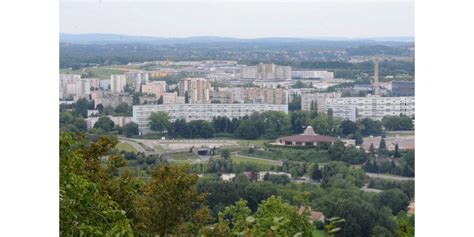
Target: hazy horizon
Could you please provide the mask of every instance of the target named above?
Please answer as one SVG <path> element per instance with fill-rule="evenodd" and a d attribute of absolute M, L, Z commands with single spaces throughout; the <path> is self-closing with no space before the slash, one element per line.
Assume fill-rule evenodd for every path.
<path fill-rule="evenodd" d="M 66 34 L 114 34 L 131 36 L 180 38 L 208 36 L 215 37 L 227 37 L 247 39 L 252 38 L 273 38 L 277 37 L 292 38 L 372 38 L 395 37 L 414 37 L 414 1 L 394 1 L 384 0 L 375 2 L 365 1 L 346 1 L 329 2 L 258 2 L 254 3 L 246 2 L 237 3 L 233 2 L 137 2 L 74 2 L 60 1 L 60 32 Z"/>

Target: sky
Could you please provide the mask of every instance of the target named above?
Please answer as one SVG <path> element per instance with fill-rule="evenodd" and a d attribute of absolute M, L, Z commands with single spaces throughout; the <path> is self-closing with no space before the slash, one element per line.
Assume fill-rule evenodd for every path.
<path fill-rule="evenodd" d="M 126 0 L 118 1 L 102 0 L 86 1 L 60 0 L 60 32 L 73 34 L 94 33 L 118 34 L 140 36 L 170 37 L 215 36 L 246 38 L 281 37 L 345 37 L 354 38 L 414 36 L 414 2 L 409 0 L 357 0 L 309 1 L 275 2 L 267 1 L 251 2 L 247 1 L 241 2 L 193 1 L 189 2 L 179 1 L 174 2 L 140 1 L 131 2 Z"/>

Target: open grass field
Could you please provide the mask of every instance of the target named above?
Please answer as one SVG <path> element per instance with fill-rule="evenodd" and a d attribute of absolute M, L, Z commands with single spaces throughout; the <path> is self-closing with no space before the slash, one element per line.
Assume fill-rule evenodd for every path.
<path fill-rule="evenodd" d="M 135 148 L 133 148 L 133 146 L 129 144 L 124 142 L 121 142 L 116 145 L 116 147 L 117 149 L 126 151 L 131 152 L 136 152 Z"/>
<path fill-rule="evenodd" d="M 413 131 L 385 131 L 385 134 L 388 136 L 411 136 L 415 135 L 415 132 Z"/>
<path fill-rule="evenodd" d="M 244 146 L 248 146 L 252 145 L 263 146 L 265 142 L 269 142 L 272 140 L 235 140 L 239 145 Z"/>
<path fill-rule="evenodd" d="M 91 77 L 95 78 L 104 79 L 110 79 L 110 75 L 113 74 L 124 74 L 124 70 L 110 68 L 96 67 L 90 67 L 88 68 L 84 68 L 76 70 L 72 70 L 68 68 L 60 70 L 60 73 L 79 74 L 91 73 Z"/>
<path fill-rule="evenodd" d="M 233 162 L 238 164 L 241 163 L 253 163 L 259 165 L 278 166 L 282 165 L 280 164 L 282 163 L 278 161 L 265 159 L 259 158 L 250 157 L 238 155 L 232 155 L 231 158 Z"/>
<path fill-rule="evenodd" d="M 188 152 L 178 152 L 176 153 L 169 153 L 168 155 L 174 159 L 174 160 L 185 161 L 190 159 L 193 160 L 199 159 L 200 158 L 196 155 L 192 153 Z"/>

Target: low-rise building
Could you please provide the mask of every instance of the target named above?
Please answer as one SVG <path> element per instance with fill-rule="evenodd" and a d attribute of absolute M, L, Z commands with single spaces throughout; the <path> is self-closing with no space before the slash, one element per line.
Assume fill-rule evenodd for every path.
<path fill-rule="evenodd" d="M 391 81 L 391 96 L 414 96 L 415 92 L 415 88 L 414 81 Z"/>
<path fill-rule="evenodd" d="M 234 173 L 231 173 L 227 174 L 223 174 L 221 175 L 221 179 L 224 181 L 232 181 L 233 177 L 234 179 L 236 175 Z"/>
<path fill-rule="evenodd" d="M 318 222 L 324 223 L 325 221 L 325 217 L 323 213 L 323 212 L 312 211 L 310 207 L 309 206 L 308 214 L 308 218 L 310 222 L 310 223 L 314 223 L 320 221 Z M 298 213 L 301 215 L 303 215 L 305 211 L 305 206 L 304 208 L 303 206 L 299 208 Z"/>
<path fill-rule="evenodd" d="M 387 150 L 391 151 L 395 151 L 395 147 L 398 143 L 399 150 L 414 150 L 415 148 L 415 140 L 413 135 L 408 135 L 406 136 L 399 136 L 385 137 L 384 139 L 386 144 Z M 367 151 L 369 150 L 371 145 L 373 144 L 374 148 L 377 150 L 380 144 L 381 138 L 380 136 L 372 137 L 373 136 L 369 137 L 364 137 L 362 147 Z"/>
<path fill-rule="evenodd" d="M 305 130 L 303 134 L 288 136 L 278 138 L 275 142 L 274 145 L 292 146 L 314 146 L 323 143 L 331 144 L 331 145 L 338 140 L 337 138 L 329 136 L 320 135 L 315 133 L 312 127 L 313 126 L 308 126 Z"/>
<path fill-rule="evenodd" d="M 258 173 L 258 181 L 264 181 L 265 176 L 268 175 L 284 175 L 288 176 L 288 178 L 292 179 L 292 175 L 290 173 L 282 172 L 266 171 L 262 171 Z"/>

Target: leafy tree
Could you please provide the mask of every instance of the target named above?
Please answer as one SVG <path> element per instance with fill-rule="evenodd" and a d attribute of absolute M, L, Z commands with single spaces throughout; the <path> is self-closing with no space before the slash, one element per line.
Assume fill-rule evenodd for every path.
<path fill-rule="evenodd" d="M 78 114 L 82 116 L 83 118 L 87 118 L 88 102 L 85 98 L 80 98 L 75 104 L 75 110 L 76 114 Z"/>
<path fill-rule="evenodd" d="M 371 158 L 374 158 L 375 156 L 375 148 L 373 143 L 372 142 L 369 148 L 369 154 Z"/>
<path fill-rule="evenodd" d="M 291 182 L 290 178 L 286 175 L 282 174 L 284 175 L 270 175 L 268 179 L 271 182 L 277 184 L 285 185 Z"/>
<path fill-rule="evenodd" d="M 356 123 L 349 120 L 343 120 L 340 125 L 341 133 L 342 135 L 347 136 L 347 135 L 355 133 L 357 130 L 357 128 Z"/>
<path fill-rule="evenodd" d="M 94 128 L 99 128 L 107 132 L 111 131 L 113 130 L 115 125 L 113 121 L 108 117 L 106 116 L 102 116 L 104 117 L 100 117 L 96 123 L 94 124 Z"/>
<path fill-rule="evenodd" d="M 400 159 L 400 163 L 401 175 L 410 177 L 414 177 L 415 173 L 415 153 L 412 149 L 411 151 L 407 151 Z"/>
<path fill-rule="evenodd" d="M 196 120 L 188 123 L 187 126 L 189 130 L 189 133 L 188 138 L 209 138 L 213 136 L 214 135 L 214 131 L 210 123 L 206 121 L 202 120 Z"/>
<path fill-rule="evenodd" d="M 379 144 L 378 151 L 379 154 L 385 154 L 387 150 L 386 145 L 385 139 L 382 137 Z"/>
<path fill-rule="evenodd" d="M 301 109 L 301 96 L 296 94 L 295 93 L 292 97 L 292 101 L 288 103 L 288 110 L 291 111 L 300 111 Z"/>
<path fill-rule="evenodd" d="M 272 196 L 261 203 L 255 213 L 256 233 L 267 233 L 273 236 L 293 236 L 298 234 L 302 236 L 311 236 L 311 233 L 314 228 L 309 222 L 306 216 L 298 214 L 297 209 L 284 202 L 280 197 Z"/>
<path fill-rule="evenodd" d="M 105 189 L 106 185 L 114 181 L 110 179 L 107 171 L 99 162 L 100 157 L 104 155 L 115 145 L 116 141 L 111 140 L 104 137 L 86 147 L 84 139 L 80 134 L 75 137 L 69 133 L 61 133 L 60 138 L 60 187 L 59 191 L 60 209 L 60 235 L 69 236 L 78 236 L 82 235 L 89 236 L 133 236 L 130 219 L 127 218 L 124 211 Z M 113 170 L 118 163 L 116 162 L 118 157 L 112 157 L 108 166 L 108 170 Z"/>
<path fill-rule="evenodd" d="M 235 134 L 237 138 L 250 139 L 256 139 L 262 135 L 259 131 L 260 129 L 258 128 L 259 124 L 255 121 L 247 119 L 243 119 L 240 123 L 235 132 Z"/>
<path fill-rule="evenodd" d="M 222 149 L 221 156 L 222 157 L 225 159 L 228 159 L 230 156 L 230 151 L 228 149 L 224 149 L 223 151 Z"/>
<path fill-rule="evenodd" d="M 414 127 L 413 122 L 411 118 L 403 114 L 400 114 L 400 116 L 386 116 L 382 119 L 382 123 L 386 130 L 391 130 L 399 131 L 404 130 L 413 130 Z"/>
<path fill-rule="evenodd" d="M 290 117 L 291 123 L 291 130 L 293 134 L 298 134 L 303 133 L 305 127 L 309 124 L 310 124 L 310 117 L 308 112 L 300 111 L 296 111 L 292 112 Z"/>
<path fill-rule="evenodd" d="M 152 112 L 148 118 L 150 130 L 157 132 L 163 132 L 169 128 L 170 123 L 170 119 L 169 115 L 165 112 L 160 111 L 158 112 Z"/>
<path fill-rule="evenodd" d="M 320 181 L 322 178 L 322 173 L 317 163 L 316 163 L 312 166 L 311 171 L 311 178 L 316 181 Z"/>
<path fill-rule="evenodd" d="M 369 135 L 377 136 L 381 134 L 382 132 L 382 123 L 379 121 L 375 121 L 368 118 L 364 118 L 364 119 L 357 121 L 357 126 L 360 133 L 364 136 L 371 136 Z"/>
<path fill-rule="evenodd" d="M 149 181 L 144 188 L 144 197 L 145 215 L 147 218 L 143 221 L 147 232 L 156 235 L 164 236 L 168 234 L 184 234 L 181 230 L 186 230 L 190 233 L 194 233 L 210 221 L 209 210 L 203 205 L 206 195 L 198 192 L 196 187 L 196 183 L 198 179 L 197 175 L 191 175 L 186 173 L 186 167 L 182 166 L 161 165 L 156 167 L 152 172 Z"/>
<path fill-rule="evenodd" d="M 402 190 L 398 189 L 389 189 L 391 190 L 386 190 L 379 194 L 377 200 L 377 206 L 381 208 L 381 207 L 385 206 L 390 208 L 394 214 L 396 214 L 406 209 L 409 203 L 409 199 L 408 197 Z"/>
<path fill-rule="evenodd" d="M 406 213 L 401 212 L 397 217 L 396 220 L 397 223 L 396 236 L 403 237 L 413 237 L 415 233 L 414 220 L 414 216 L 407 216 Z"/>
<path fill-rule="evenodd" d="M 246 231 L 249 231 L 250 225 L 249 221 L 248 223 L 247 218 L 253 213 L 247 205 L 247 201 L 243 200 L 239 200 L 233 205 L 228 206 L 223 211 L 219 213 L 219 223 L 224 224 L 227 226 L 232 228 L 231 234 L 233 236 Z"/>
<path fill-rule="evenodd" d="M 99 114 L 102 114 L 104 109 L 104 106 L 102 104 L 98 104 L 96 107 L 97 111 L 98 109 Z"/>
<path fill-rule="evenodd" d="M 393 153 L 395 158 L 397 158 L 401 156 L 399 149 L 399 146 L 397 142 L 394 149 L 394 153 Z"/>
<path fill-rule="evenodd" d="M 133 92 L 133 105 L 140 105 L 140 94 L 139 92 L 135 92 L 134 94 Z"/>
<path fill-rule="evenodd" d="M 134 122 L 129 122 L 124 126 L 123 131 L 126 137 L 129 137 L 140 134 L 139 133 L 139 125 Z"/>
<path fill-rule="evenodd" d="M 119 103 L 115 109 L 115 113 L 125 115 L 130 114 L 131 109 L 132 109 L 127 103 L 123 102 Z"/>
<path fill-rule="evenodd" d="M 382 226 L 376 225 L 372 230 L 372 237 L 389 237 L 394 236 L 392 232 L 391 232 L 386 228 Z"/>

